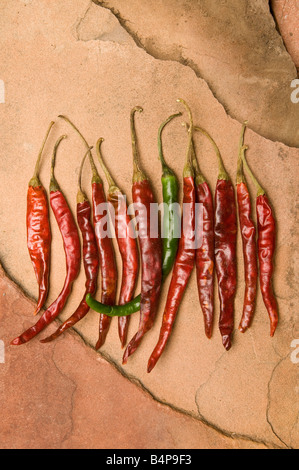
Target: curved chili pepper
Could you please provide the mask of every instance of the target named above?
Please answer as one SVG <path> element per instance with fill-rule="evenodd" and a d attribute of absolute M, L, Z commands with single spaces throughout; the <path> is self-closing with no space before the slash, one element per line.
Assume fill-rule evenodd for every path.
<path fill-rule="evenodd" d="M 34 337 L 56 318 L 62 310 L 71 292 L 72 286 L 79 273 L 80 265 L 80 243 L 78 231 L 73 216 L 65 198 L 54 176 L 54 167 L 57 149 L 61 141 L 65 136 L 61 136 L 56 143 L 54 148 L 51 169 L 50 194 L 50 203 L 56 220 L 63 239 L 64 250 L 66 257 L 66 276 L 63 288 L 57 299 L 53 302 L 43 314 L 35 325 L 26 330 L 23 334 L 16 338 L 10 343 L 13 345 L 19 345 L 27 342 Z"/>
<path fill-rule="evenodd" d="M 103 140 L 101 137 L 97 142 L 96 148 L 99 161 L 104 172 L 109 185 L 107 200 L 112 205 L 111 218 L 114 223 L 115 233 L 122 261 L 122 280 L 119 301 L 120 306 L 125 304 L 131 300 L 133 296 L 138 275 L 139 261 L 139 256 L 137 242 L 134 236 L 133 229 L 131 223 L 131 219 L 127 212 L 126 197 L 116 185 L 111 175 L 103 161 L 100 148 Z M 118 317 L 118 330 L 122 348 L 126 343 L 130 317 L 128 316 Z"/>
<path fill-rule="evenodd" d="M 172 269 L 177 251 L 179 238 L 177 235 L 179 232 L 179 216 L 176 210 L 175 204 L 178 203 L 178 181 L 173 171 L 169 168 L 164 159 L 162 145 L 161 136 L 163 129 L 167 123 L 175 117 L 181 115 L 181 112 L 170 116 L 165 122 L 161 124 L 158 133 L 158 145 L 159 155 L 162 166 L 162 175 L 161 179 L 162 185 L 163 203 L 169 207 L 164 211 L 163 216 L 162 261 L 162 282 Z M 90 295 L 85 299 L 93 310 L 100 313 L 104 313 L 110 316 L 128 316 L 140 310 L 140 302 L 141 296 L 139 295 L 129 302 L 122 305 L 117 305 L 112 307 L 108 307 L 99 302 Z"/>
<path fill-rule="evenodd" d="M 134 120 L 135 111 L 141 112 L 144 110 L 140 107 L 136 107 L 132 109 L 130 117 L 133 157 L 133 179 L 132 194 L 135 213 L 138 218 L 139 233 L 138 234 L 142 264 L 141 283 L 140 321 L 138 331 L 128 345 L 124 353 L 123 360 L 124 365 L 127 361 L 128 357 L 136 350 L 146 332 L 152 327 L 156 315 L 161 288 L 162 274 L 162 247 L 161 240 L 159 236 L 155 238 L 150 236 L 150 207 L 155 201 L 152 189 L 149 181 L 139 167 L 138 156 L 137 141 Z"/>
<path fill-rule="evenodd" d="M 195 175 L 195 180 L 196 202 L 202 205 L 202 214 L 203 222 L 201 227 L 201 233 L 196 235 L 201 237 L 201 245 L 196 249 L 195 260 L 197 276 L 197 281 L 199 300 L 203 314 L 205 331 L 206 337 L 211 338 L 213 325 L 214 311 L 214 220 L 213 197 L 209 186 L 199 167 L 195 152 L 194 143 L 192 140 L 192 162 Z"/>
<path fill-rule="evenodd" d="M 103 304 L 111 305 L 115 305 L 117 286 L 117 270 L 113 245 L 111 240 L 108 236 L 102 237 L 101 222 L 106 215 L 107 211 L 99 212 L 98 208 L 106 204 L 106 200 L 102 180 L 99 175 L 93 160 L 91 150 L 89 150 L 89 159 L 92 171 L 92 198 L 93 218 L 100 262 L 101 282 L 101 300 Z M 101 313 L 99 321 L 99 337 L 95 347 L 98 350 L 104 343 L 110 326 L 111 318 L 110 317 Z M 88 149 L 91 149 L 86 140 L 77 127 L 66 116 L 60 115 L 60 117 L 69 123 L 80 136 Z"/>
<path fill-rule="evenodd" d="M 34 313 L 34 315 L 40 311 L 46 300 L 49 288 L 50 257 L 51 245 L 51 231 L 50 227 L 48 201 L 46 192 L 39 178 L 39 171 L 41 156 L 46 142 L 54 122 L 52 121 L 50 124 L 38 155 L 33 176 L 29 182 L 27 196 L 27 213 L 26 217 L 27 233 L 27 245 L 29 253 L 34 269 L 39 288 L 39 294 L 37 304 Z"/>
<path fill-rule="evenodd" d="M 218 160 L 219 171 L 215 194 L 215 224 L 214 228 L 215 238 L 215 259 L 216 271 L 218 282 L 218 293 L 220 301 L 220 308 L 219 327 L 222 338 L 222 343 L 226 350 L 229 350 L 231 346 L 231 337 L 234 327 L 234 300 L 236 292 L 237 275 L 236 264 L 237 219 L 234 188 L 229 176 L 225 169 L 219 149 L 214 141 L 207 131 L 199 127 L 194 127 L 194 129 L 199 131 L 205 135 L 210 141 L 215 149 Z"/>
<path fill-rule="evenodd" d="M 43 343 L 49 342 L 55 339 L 86 316 L 90 308 L 86 302 L 85 298 L 88 293 L 94 295 L 96 291 L 99 266 L 99 261 L 97 247 L 94 230 L 91 221 L 91 206 L 86 194 L 82 191 L 81 182 L 81 177 L 83 165 L 89 149 L 82 160 L 79 172 L 77 200 L 77 221 L 82 235 L 83 245 L 83 261 L 86 278 L 85 287 L 85 293 L 79 305 L 74 313 L 65 321 L 58 328 L 52 335 L 40 341 Z"/>
<path fill-rule="evenodd" d="M 239 216 L 239 221 L 242 240 L 244 265 L 245 283 L 245 290 L 242 317 L 239 326 L 239 330 L 244 333 L 248 327 L 250 327 L 254 314 L 258 273 L 257 264 L 256 233 L 255 226 L 251 214 L 251 207 L 250 196 L 243 171 L 242 154 L 245 150 L 243 143 L 244 134 L 247 122 L 244 122 L 242 129 L 240 140 L 236 182 L 237 186 L 237 197 Z"/>
<path fill-rule="evenodd" d="M 275 246 L 276 228 L 273 210 L 264 190 L 259 183 L 248 166 L 246 161 L 244 152 L 242 152 L 242 158 L 244 165 L 257 189 L 256 206 L 257 218 L 258 240 L 259 276 L 260 284 L 263 300 L 269 315 L 270 321 L 270 336 L 273 336 L 278 323 L 278 305 L 273 291 L 272 282 L 273 272 L 274 268 L 273 261 Z M 246 150 L 248 147 L 244 145 L 243 150 Z"/>
<path fill-rule="evenodd" d="M 168 292 L 166 304 L 163 315 L 162 324 L 160 331 L 159 339 L 149 359 L 147 370 L 148 374 L 153 369 L 165 348 L 170 336 L 179 307 L 194 265 L 195 257 L 195 250 L 194 246 L 195 238 L 195 197 L 194 174 L 191 159 L 191 153 L 193 126 L 192 113 L 186 102 L 181 99 L 177 101 L 182 102 L 188 111 L 190 119 L 190 126 L 188 144 L 187 157 L 183 173 L 183 207 L 188 207 L 188 217 L 183 217 L 181 228 L 181 236 Z"/>

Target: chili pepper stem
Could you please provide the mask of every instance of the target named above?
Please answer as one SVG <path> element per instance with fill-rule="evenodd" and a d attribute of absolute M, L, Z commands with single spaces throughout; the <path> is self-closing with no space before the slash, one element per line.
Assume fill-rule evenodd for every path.
<path fill-rule="evenodd" d="M 187 111 L 188 112 L 190 124 L 188 132 L 189 132 L 189 140 L 187 150 L 186 161 L 183 172 L 183 176 L 184 178 L 189 177 L 194 177 L 194 174 L 192 162 L 192 148 L 193 132 L 194 128 L 192 115 L 191 110 L 188 104 L 182 99 L 180 98 L 176 100 L 183 104 Z"/>
<path fill-rule="evenodd" d="M 143 112 L 143 108 L 139 106 L 135 106 L 131 111 L 130 116 L 131 139 L 132 144 L 133 160 L 133 183 L 142 181 L 148 179 L 145 175 L 141 170 L 139 166 L 139 154 L 137 144 L 137 139 L 135 127 L 134 116 L 136 112 Z"/>
<path fill-rule="evenodd" d="M 40 163 L 41 158 L 45 145 L 49 135 L 52 128 L 55 123 L 54 121 L 51 121 L 46 134 L 42 143 L 37 159 L 33 175 L 29 182 L 29 186 L 30 186 L 34 187 L 42 185 L 39 179 L 39 175 Z"/>
<path fill-rule="evenodd" d="M 88 199 L 85 193 L 83 192 L 81 183 L 82 175 L 82 171 L 85 160 L 89 151 L 94 147 L 90 147 L 85 154 L 81 162 L 79 171 L 78 182 L 77 202 L 77 204 L 82 203 L 85 201 L 89 200 Z"/>
<path fill-rule="evenodd" d="M 192 161 L 193 168 L 195 177 L 195 181 L 197 186 L 206 182 L 206 178 L 204 176 L 201 172 L 199 166 L 196 156 L 194 143 L 194 139 L 192 139 L 191 157 Z M 189 130 L 189 126 L 188 123 L 184 122 L 181 124 L 188 129 L 186 130 Z"/>
<path fill-rule="evenodd" d="M 192 140 L 192 163 L 194 171 L 195 176 L 195 180 L 196 186 L 198 186 L 206 182 L 206 178 L 204 176 L 201 172 L 199 166 L 196 156 L 193 138 Z"/>
<path fill-rule="evenodd" d="M 93 159 L 90 147 L 87 142 L 84 136 L 70 119 L 64 115 L 59 115 L 58 117 L 63 119 L 70 124 L 73 128 L 79 135 L 89 150 L 89 159 L 92 171 L 92 183 L 96 182 L 101 183 L 102 183 L 102 181 L 99 175 Z"/>
<path fill-rule="evenodd" d="M 242 151 L 242 146 L 243 148 L 245 130 L 247 125 L 248 121 L 244 121 L 242 127 L 239 144 L 239 148 L 238 157 L 237 167 L 236 184 L 243 183 L 245 182 L 245 178 L 243 170 Z"/>
<path fill-rule="evenodd" d="M 96 153 L 100 164 L 102 168 L 109 186 L 108 192 L 111 194 L 117 191 L 120 191 L 113 179 L 108 169 L 103 160 L 101 150 L 101 145 L 104 140 L 104 138 L 99 138 L 96 144 Z"/>
<path fill-rule="evenodd" d="M 166 119 L 160 126 L 158 132 L 158 147 L 159 157 L 162 165 L 162 169 L 163 173 L 162 172 L 162 177 L 166 177 L 168 175 L 174 175 L 174 173 L 168 166 L 165 161 L 163 152 L 162 141 L 162 132 L 164 128 L 170 121 L 176 117 L 183 115 L 181 114 L 183 113 L 179 112 L 175 114 L 173 114 Z"/>
<path fill-rule="evenodd" d="M 194 126 L 194 130 L 200 132 L 208 138 L 213 146 L 215 150 L 218 160 L 219 173 L 218 174 L 218 180 L 230 180 L 230 178 L 224 166 L 220 151 L 216 143 L 209 133 L 204 129 L 198 126 Z"/>
<path fill-rule="evenodd" d="M 246 170 L 249 174 L 253 182 L 256 187 L 257 191 L 257 197 L 261 195 L 264 195 L 265 193 L 264 189 L 261 186 L 249 167 L 246 160 L 245 153 L 248 148 L 248 146 L 244 145 L 241 149 L 241 157 Z"/>
<path fill-rule="evenodd" d="M 58 184 L 55 178 L 54 174 L 54 170 L 56 158 L 57 151 L 61 141 L 67 137 L 66 135 L 63 135 L 59 137 L 59 138 L 56 142 L 54 147 L 52 159 L 51 164 L 51 168 L 50 187 L 50 192 L 60 191 L 59 185 Z"/>

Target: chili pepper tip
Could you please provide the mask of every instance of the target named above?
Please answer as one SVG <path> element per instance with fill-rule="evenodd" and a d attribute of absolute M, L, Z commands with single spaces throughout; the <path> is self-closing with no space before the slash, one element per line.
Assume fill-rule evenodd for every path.
<path fill-rule="evenodd" d="M 245 332 L 247 329 L 247 327 L 244 327 L 240 325 L 239 326 L 238 328 L 241 333 L 245 333 Z"/>
<path fill-rule="evenodd" d="M 277 326 L 278 321 L 275 321 L 277 322 L 271 324 L 270 329 L 270 337 L 273 337 Z"/>
<path fill-rule="evenodd" d="M 156 363 L 155 359 L 151 357 L 148 362 L 147 371 L 149 373 L 151 372 L 154 367 L 155 367 Z"/>
<path fill-rule="evenodd" d="M 23 342 L 20 337 L 15 338 L 14 340 L 12 340 L 10 344 L 13 345 L 19 345 L 23 344 Z"/>
<path fill-rule="evenodd" d="M 223 345 L 227 351 L 231 348 L 231 339 L 230 335 L 226 335 L 222 336 L 222 341 Z"/>
<path fill-rule="evenodd" d="M 104 331 L 102 331 L 100 332 L 98 340 L 95 346 L 96 351 L 97 350 L 101 348 L 105 342 L 106 336 L 107 336 L 108 330 Z"/>
<path fill-rule="evenodd" d="M 50 342 L 54 339 L 55 339 L 55 336 L 53 335 L 49 335 L 51 336 L 46 337 L 41 340 L 40 339 L 40 343 L 44 343 L 43 344 Z"/>
<path fill-rule="evenodd" d="M 205 333 L 207 338 L 210 339 L 211 339 L 212 335 L 212 325 L 208 326 L 205 329 Z"/>

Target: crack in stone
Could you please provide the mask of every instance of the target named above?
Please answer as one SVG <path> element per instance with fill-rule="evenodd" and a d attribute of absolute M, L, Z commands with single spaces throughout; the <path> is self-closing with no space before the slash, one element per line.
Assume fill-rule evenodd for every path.
<path fill-rule="evenodd" d="M 292 441 L 293 431 L 295 428 L 299 420 L 299 412 L 298 412 L 296 420 L 294 423 L 294 424 L 291 429 L 290 432 L 291 441 Z M 290 448 L 293 449 L 293 447 Z"/>
<path fill-rule="evenodd" d="M 198 412 L 198 416 L 159 398 L 148 388 L 143 383 L 140 379 L 132 374 L 128 374 L 110 355 L 102 351 L 95 351 L 94 347 L 75 329 L 73 329 L 86 345 L 90 347 L 118 371 L 121 375 L 140 388 L 156 402 L 167 407 L 176 412 L 199 421 L 228 438 L 245 440 L 264 445 L 266 447 L 273 446 L 273 444 L 267 442 L 250 436 L 232 432 L 223 429 L 206 419 L 202 414 L 196 399 L 195 400 Z M 120 24 L 132 38 L 137 46 L 145 51 L 145 53 L 158 60 L 167 60 L 176 61 L 192 69 L 195 73 L 197 77 L 203 79 L 196 64 L 191 60 L 184 57 L 183 52 L 183 48 L 179 49 L 178 59 L 170 59 L 168 56 L 164 58 L 152 51 L 149 52 L 147 48 L 143 45 L 141 40 L 135 32 L 131 31 L 128 25 L 128 21 L 122 18 L 119 12 L 112 8 L 104 5 L 105 2 L 99 2 L 95 0 L 91 0 L 83 16 L 79 18 L 75 27 L 76 35 L 76 39 L 81 41 L 79 30 L 81 25 L 93 4 L 94 3 L 111 11 L 118 20 Z M 73 419 L 74 399 L 77 388 L 77 384 L 60 369 L 54 358 L 55 346 L 52 353 L 52 360 L 55 367 L 61 375 L 73 384 L 74 388 L 71 399 L 71 407 L 69 415 L 71 423 L 71 429 L 66 434 L 62 441 L 63 443 L 71 436 L 73 429 Z M 270 404 L 270 385 L 275 369 L 283 359 L 276 364 L 273 370 L 268 385 L 268 402 L 266 419 L 273 433 L 285 447 L 290 448 L 277 433 L 274 429 L 268 415 Z M 6 276 L 13 282 L 26 298 L 34 302 L 35 300 L 12 276 L 7 274 L 7 271 L 3 268 L 6 272 Z M 206 382 L 199 387 L 197 392 L 207 383 L 216 370 L 217 366 L 223 355 L 221 355 L 215 364 L 214 370 L 210 375 Z M 215 98 L 220 103 L 209 83 L 209 87 Z M 225 106 L 221 103 L 227 114 L 229 114 Z M 59 319 L 55 319 L 58 324 L 62 323 Z"/>
<path fill-rule="evenodd" d="M 274 22 L 275 26 L 276 29 L 279 34 L 280 35 L 282 40 L 283 40 L 279 26 L 279 24 L 276 17 L 274 13 L 273 5 L 273 1 L 271 0 L 269 0 L 269 10 Z"/>
<path fill-rule="evenodd" d="M 79 17 L 73 27 L 74 31 L 74 36 L 77 41 L 87 42 L 94 41 L 102 42 L 109 41 L 118 44 L 123 45 L 133 42 L 132 38 L 125 29 L 120 23 L 116 17 L 109 9 L 104 9 L 112 16 L 107 18 L 102 19 L 102 30 L 97 29 L 95 25 L 91 25 L 88 21 L 88 16 L 91 12 L 92 7 L 96 4 L 91 0 L 90 2 L 83 15 L 84 16 Z M 87 19 L 87 28 L 84 28 L 84 23 Z"/>
<path fill-rule="evenodd" d="M 70 378 L 69 376 L 64 373 L 58 365 L 55 359 L 54 360 L 55 351 L 57 344 L 57 343 L 53 345 L 53 346 L 51 359 L 56 369 L 60 374 L 63 378 L 70 382 L 73 386 L 73 391 L 71 396 L 70 405 L 69 417 L 70 421 L 70 427 L 69 431 L 65 431 L 67 432 L 61 441 L 60 446 L 61 448 L 62 444 L 70 438 L 73 432 L 74 428 L 73 416 L 74 404 L 74 398 L 78 387 L 75 381 Z"/>
<path fill-rule="evenodd" d="M 225 353 L 224 353 L 216 360 L 214 370 L 212 371 L 207 379 L 197 390 L 195 398 L 195 402 L 198 410 L 198 414 L 203 422 L 207 423 L 216 429 L 221 429 L 221 432 L 227 435 L 242 439 L 242 438 L 265 445 L 266 447 L 283 448 L 274 443 L 269 443 L 260 439 L 238 433 L 233 433 L 218 427 L 206 419 L 202 413 L 200 409 L 198 401 L 197 396 L 202 387 L 204 387 L 209 381 L 216 371 L 221 360 Z M 273 433 L 282 444 L 287 448 L 291 448 L 283 440 L 275 431 L 273 426 L 269 418 L 270 396 L 270 383 L 272 379 L 274 372 L 277 367 L 287 356 L 282 357 L 278 352 L 277 354 L 281 359 L 277 362 L 273 368 L 268 384 L 267 401 L 266 415 L 266 419 Z M 256 357 L 257 355 L 253 344 L 253 350 Z"/>
<path fill-rule="evenodd" d="M 238 439 L 264 445 L 266 448 L 280 448 L 276 445 L 251 436 L 227 431 L 206 419 L 202 414 L 199 409 L 198 403 L 195 400 L 198 412 L 198 414 L 193 413 L 172 404 L 156 396 L 150 389 L 146 387 L 140 379 L 132 374 L 127 373 L 109 354 L 103 351 L 96 351 L 94 346 L 74 327 L 66 332 L 66 334 L 72 334 L 81 339 L 83 343 L 94 351 L 112 366 L 125 378 L 135 385 L 139 387 L 142 391 L 148 395 L 156 402 L 171 409 L 174 412 L 182 414 L 187 417 L 194 419 L 202 423 L 216 431 L 222 435 L 233 440 Z M 52 361 L 57 370 L 74 385 L 75 389 L 72 395 L 70 417 L 71 421 L 71 425 L 73 428 L 73 420 L 72 416 L 74 396 L 77 388 L 77 385 L 66 375 L 60 369 L 54 359 L 54 348 L 53 353 Z M 0 263 L 0 268 L 3 272 L 5 277 L 13 284 L 16 289 L 20 290 L 26 299 L 28 299 L 28 297 L 20 285 L 9 276 L 2 265 Z M 225 353 L 225 352 L 216 360 L 214 371 L 209 375 L 211 376 L 216 369 L 217 364 Z M 57 318 L 53 322 L 59 325 L 63 322 Z M 62 442 L 66 441 L 71 433 L 69 432 Z M 284 442 L 280 439 L 281 442 Z"/>
<path fill-rule="evenodd" d="M 158 397 L 147 387 L 143 383 L 139 378 L 132 374 L 127 373 L 109 354 L 103 351 L 96 351 L 92 345 L 76 330 L 75 330 L 78 335 L 86 345 L 90 347 L 118 371 L 121 375 L 139 388 L 148 395 L 156 402 L 171 409 L 173 411 L 181 414 L 200 422 L 224 436 L 234 440 L 238 439 L 240 440 L 252 442 L 256 444 L 261 444 L 268 448 L 275 447 L 280 448 L 274 444 L 268 443 L 260 439 L 245 435 L 228 431 L 220 427 L 203 417 L 199 411 L 197 403 L 196 404 L 198 411 L 198 415 L 170 403 Z M 225 353 L 225 351 L 217 361 L 216 364 L 218 363 Z"/>
<path fill-rule="evenodd" d="M 151 46 L 151 40 L 144 40 L 144 42 L 135 30 L 134 32 L 129 25 L 130 21 L 122 17 L 120 11 L 109 5 L 103 0 L 91 0 L 91 2 L 110 11 L 117 19 L 119 23 L 130 36 L 138 47 L 145 51 L 150 56 L 157 60 L 176 62 L 188 67 L 194 72 L 197 78 L 204 80 L 213 96 L 223 108 L 228 116 L 240 123 L 242 122 L 237 118 L 235 114 L 228 109 L 228 105 L 218 96 L 218 93 L 214 87 L 206 77 L 199 67 L 192 59 L 184 57 L 183 52 L 184 47 L 177 44 L 172 48 L 170 53 L 166 51 L 163 56 L 163 51 L 155 52 Z M 262 137 L 272 142 L 278 142 L 270 137 L 265 137 L 262 134 Z M 281 35 L 279 31 L 278 32 L 286 52 L 288 53 Z M 290 148 L 297 148 L 297 145 L 286 145 Z M 268 5 L 269 11 L 272 18 L 274 18 L 271 12 L 269 3 Z M 252 129 L 257 135 L 261 135 L 256 130 Z M 295 68 L 296 68 L 292 58 L 289 53 L 290 57 Z M 247 126 L 251 129 L 250 125 Z"/>
<path fill-rule="evenodd" d="M 261 444 L 268 448 L 281 448 L 276 444 L 265 441 L 262 439 L 245 434 L 232 432 L 219 427 L 219 426 L 205 418 L 202 412 L 201 412 L 197 398 L 197 396 L 201 388 L 205 386 L 209 381 L 216 371 L 220 362 L 222 358 L 226 353 L 225 352 L 216 360 L 214 370 L 210 374 L 206 381 L 200 385 L 196 392 L 195 397 L 195 401 L 200 419 L 204 423 L 208 425 L 219 432 L 225 435 L 234 439 L 238 439 L 247 440 L 256 443 Z"/>
<path fill-rule="evenodd" d="M 270 402 L 270 385 L 273 378 L 274 373 L 276 369 L 281 363 L 283 361 L 289 356 L 287 355 L 278 361 L 278 362 L 274 367 L 271 373 L 270 379 L 269 379 L 268 383 L 267 402 L 266 415 L 266 419 L 273 433 L 287 449 L 292 449 L 292 447 L 287 444 L 279 435 L 275 430 L 273 425 L 270 420 L 269 416 Z"/>
<path fill-rule="evenodd" d="M 84 21 L 92 6 L 93 2 L 94 1 L 90 0 L 89 4 L 86 9 L 84 14 L 83 15 L 83 16 L 78 18 L 74 28 L 75 28 L 76 37 L 75 37 L 77 41 L 85 41 L 81 39 L 80 36 L 79 30 L 82 23 Z"/>

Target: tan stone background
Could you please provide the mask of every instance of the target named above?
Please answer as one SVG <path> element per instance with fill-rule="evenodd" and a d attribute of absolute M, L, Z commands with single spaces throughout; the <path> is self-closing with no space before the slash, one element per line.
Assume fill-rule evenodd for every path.
<path fill-rule="evenodd" d="M 218 302 L 213 336 L 210 341 L 205 338 L 194 272 L 182 303 L 169 345 L 152 373 L 146 374 L 147 360 L 157 340 L 169 281 L 165 284 L 156 324 L 124 368 L 121 364 L 122 353 L 117 334 L 117 320 L 113 321 L 104 347 L 97 353 L 91 350 L 97 339 L 98 315 L 93 311 L 75 327 L 79 335 L 67 334 L 52 345 L 41 345 L 37 339 L 19 348 L 9 346 L 9 341 L 34 322 L 24 298 L 12 304 L 4 297 L 20 295 L 11 283 L 3 281 L 0 309 L 0 336 L 5 342 L 6 362 L 0 365 L 1 387 L 1 412 L 7 425 L 0 429 L 0 447 L 11 447 L 16 429 L 10 425 L 21 406 L 26 429 L 16 428 L 20 447 L 112 447 L 109 435 L 104 442 L 97 436 L 116 419 L 115 396 L 124 401 L 123 422 L 131 422 L 136 402 L 143 432 L 149 429 L 149 416 L 155 414 L 164 445 L 172 448 L 187 447 L 298 447 L 298 365 L 291 361 L 292 341 L 299 338 L 297 290 L 297 245 L 298 125 L 299 105 L 291 102 L 291 81 L 297 77 L 298 29 L 292 28 L 294 39 L 283 42 L 266 0 L 180 2 L 175 0 L 149 2 L 144 0 L 95 2 L 86 1 L 4 0 L 0 4 L 1 78 L 5 84 L 5 103 L 0 104 L 1 128 L 0 260 L 8 274 L 30 298 L 37 298 L 37 285 L 27 251 L 25 220 L 27 186 L 43 136 L 50 120 L 62 112 L 73 119 L 92 145 L 99 136 L 104 136 L 103 153 L 112 174 L 131 202 L 132 161 L 129 128 L 129 111 L 135 105 L 142 105 L 145 111 L 136 119 L 142 167 L 155 186 L 157 199 L 161 202 L 161 171 L 157 155 L 157 128 L 167 116 L 181 109 L 175 100 L 181 96 L 191 105 L 195 121 L 210 131 L 220 147 L 228 172 L 235 179 L 238 142 L 242 119 L 250 120 L 245 142 L 249 145 L 248 160 L 272 200 L 278 227 L 274 286 L 279 302 L 280 323 L 274 338 L 269 338 L 269 320 L 259 292 L 253 326 L 244 336 L 236 330 L 232 350 L 225 352 L 217 327 Z M 65 123 L 58 120 L 42 160 L 41 181 L 48 188 L 51 152 L 56 138 L 65 131 L 70 137 L 60 145 L 55 175 L 75 214 L 77 176 L 84 149 L 81 141 Z M 169 125 L 164 137 L 165 157 L 179 177 L 182 173 L 186 144 L 186 134 L 178 119 Z M 59 232 L 51 213 L 52 234 L 51 287 L 48 305 L 56 298 L 64 279 L 64 255 Z M 200 167 L 214 190 L 218 166 L 213 151 L 200 136 L 195 136 Z M 89 399 L 102 413 L 110 401 L 104 421 L 95 421 L 88 441 L 76 433 L 76 424 L 91 414 Z M 50 440 L 35 439 L 33 416 L 38 417 L 41 428 L 47 420 L 38 403 L 48 397 L 48 389 L 53 392 L 50 404 L 46 401 L 51 416 L 46 428 Z M 241 315 L 243 292 L 242 242 L 238 239 L 238 288 L 235 306 L 236 328 Z M 84 288 L 84 274 L 82 270 L 60 321 L 65 319 L 75 310 Z M 120 447 L 160 447 L 150 436 L 139 442 L 129 433 L 117 441 Z M 178 439 L 176 431 L 182 424 L 177 421 L 164 430 L 161 417 L 166 409 L 187 420 Z M 95 368 L 97 358 L 108 360 L 109 381 L 101 383 L 102 368 Z M 141 404 L 147 395 L 146 400 L 166 405 L 142 413 Z M 90 197 L 90 171 L 86 164 L 82 185 Z M 73 384 L 69 389 L 55 380 L 54 369 Z M 281 35 L 286 23 L 281 5 L 274 1 L 272 7 L 282 14 Z M 129 337 L 136 331 L 139 313 L 132 316 Z M 81 362 L 94 371 L 94 377 L 84 385 L 86 370 Z M 60 413 L 65 403 L 69 403 L 70 419 Z M 65 429 L 60 434 L 56 430 L 60 418 Z M 18 386 L 11 399 L 11 385 L 15 380 Z M 189 441 L 192 432 L 198 432 L 196 439 Z M 255 188 L 248 182 L 254 200 Z M 120 427 L 114 430 L 120 437 Z"/>

